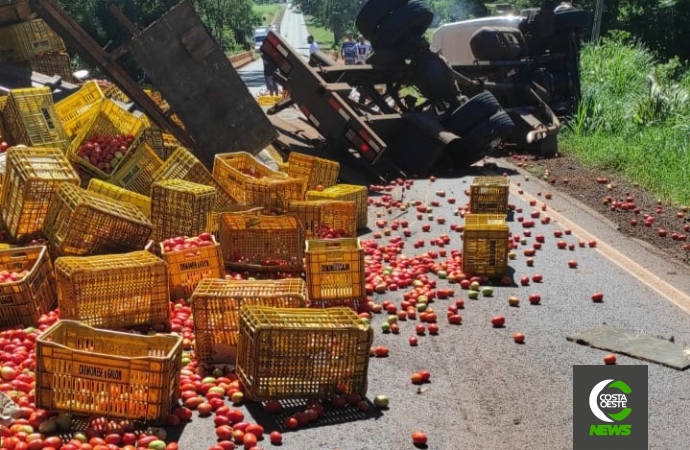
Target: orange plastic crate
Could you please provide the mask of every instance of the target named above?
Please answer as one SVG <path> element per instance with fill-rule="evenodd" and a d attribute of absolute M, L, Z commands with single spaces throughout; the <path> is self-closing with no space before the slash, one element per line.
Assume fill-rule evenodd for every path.
<path fill-rule="evenodd" d="M 154 182 L 151 193 L 151 219 L 153 226 L 152 240 L 161 241 L 168 238 L 185 235 L 190 236 L 196 236 L 207 230 L 216 199 L 216 191 L 214 187 L 177 179 Z"/>
<path fill-rule="evenodd" d="M 36 344 L 36 404 L 38 408 L 90 417 L 99 416 L 145 422 L 155 424 L 164 422 L 179 399 L 179 380 L 182 363 L 182 337 L 165 334 L 147 336 L 92 328 L 79 322 L 61 319 L 38 337 Z"/>
<path fill-rule="evenodd" d="M 305 254 L 306 260 L 305 271 L 310 303 L 313 306 L 327 306 L 340 305 L 357 306 L 366 299 L 364 253 L 358 238 L 345 238 L 347 239 L 313 240 L 307 240 Z"/>
<path fill-rule="evenodd" d="M 321 191 L 313 190 L 307 191 L 306 196 L 306 200 L 329 200 L 352 201 L 356 203 L 357 213 L 356 225 L 358 229 L 366 227 L 368 222 L 368 207 L 367 202 L 368 192 L 365 186 L 342 184 L 338 184 L 334 186 L 328 187 Z"/>
<path fill-rule="evenodd" d="M 193 294 L 199 282 L 204 279 L 210 278 L 221 279 L 224 275 L 223 258 L 220 246 L 213 237 L 213 245 L 202 247 L 192 250 L 186 250 L 174 252 L 166 252 L 162 242 L 160 245 L 160 252 L 162 259 L 166 262 L 168 266 L 170 285 L 170 292 L 173 299 L 188 298 Z"/>
<path fill-rule="evenodd" d="M 58 257 L 55 263 L 58 302 L 61 312 L 61 318 L 77 320 L 90 326 L 101 328 L 119 328 L 168 323 L 170 316 L 170 303 L 168 269 L 164 261 L 147 251 L 143 250 L 124 254 L 105 255 L 82 257 Z"/>
<path fill-rule="evenodd" d="M 305 231 L 305 235 L 307 239 L 312 239 L 325 238 L 329 232 L 334 231 L 341 237 L 355 237 L 357 233 L 356 218 L 356 202 L 348 201 L 314 200 L 313 201 L 293 201 L 288 206 L 287 214 L 295 216 L 301 223 Z"/>
<path fill-rule="evenodd" d="M 337 183 L 340 167 L 338 162 L 296 152 L 291 152 L 288 157 L 288 163 L 287 172 L 289 176 L 302 179 L 306 182 L 306 190 L 315 190 L 319 185 L 324 188 L 332 186 Z"/>

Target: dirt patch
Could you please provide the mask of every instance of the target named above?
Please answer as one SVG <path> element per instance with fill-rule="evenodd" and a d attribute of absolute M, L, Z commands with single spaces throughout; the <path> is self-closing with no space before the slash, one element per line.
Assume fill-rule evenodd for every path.
<path fill-rule="evenodd" d="M 567 194 L 600 213 L 616 225 L 621 233 L 646 242 L 660 249 L 667 255 L 690 265 L 690 214 L 687 207 L 665 204 L 646 191 L 614 174 L 599 170 L 587 168 L 574 158 L 569 156 L 560 156 L 548 159 L 539 159 L 532 156 L 515 154 L 498 158 L 507 161 L 542 179 L 550 184 L 553 189 Z"/>

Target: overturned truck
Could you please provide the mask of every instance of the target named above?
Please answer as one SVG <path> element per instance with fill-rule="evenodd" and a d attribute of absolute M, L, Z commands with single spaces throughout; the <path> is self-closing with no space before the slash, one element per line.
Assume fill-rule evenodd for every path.
<path fill-rule="evenodd" d="M 296 104 L 312 126 L 323 136 L 324 144 L 314 152 L 341 162 L 346 174 L 365 173 L 381 179 L 425 174 L 440 167 L 465 167 L 482 159 L 501 143 L 510 142 L 544 156 L 555 154 L 561 119 L 572 112 L 580 97 L 579 74 L 580 35 L 588 24 L 589 14 L 568 5 L 552 5 L 523 11 L 519 16 L 486 18 L 445 25 L 435 31 L 431 44 L 423 37 L 434 17 L 425 2 L 415 0 L 369 0 L 362 8 L 356 20 L 358 31 L 372 43 L 373 51 L 363 65 L 340 66 L 318 51 L 307 61 L 278 34 L 270 32 L 260 51 L 278 67 L 274 77 L 290 95 L 267 112 L 270 116 Z"/>

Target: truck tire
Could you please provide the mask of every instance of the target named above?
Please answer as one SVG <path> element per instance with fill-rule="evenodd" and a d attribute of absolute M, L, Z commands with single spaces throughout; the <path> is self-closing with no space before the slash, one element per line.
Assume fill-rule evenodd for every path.
<path fill-rule="evenodd" d="M 513 121 L 507 113 L 500 111 L 492 116 L 487 120 L 468 132 L 463 138 L 460 148 L 455 150 L 453 157 L 453 162 L 456 167 L 465 167 L 475 163 L 490 153 L 494 141 L 507 137 L 514 126 Z"/>
<path fill-rule="evenodd" d="M 494 60 L 517 59 L 524 58 L 527 54 L 527 47 L 524 35 L 518 29 L 507 27 L 482 27 L 472 34 L 470 41 L 470 46 L 475 59 L 489 61 Z"/>
<path fill-rule="evenodd" d="M 394 10 L 406 4 L 409 0 L 370 0 L 363 5 L 356 18 L 355 23 L 356 27 L 359 31 L 366 39 L 371 41 L 375 35 L 378 27 L 385 17 L 389 15 Z"/>
<path fill-rule="evenodd" d="M 470 130 L 496 113 L 501 107 L 498 101 L 492 93 L 488 91 L 483 91 L 473 97 L 456 109 L 444 124 L 449 130 L 459 136 L 463 136 Z"/>
<path fill-rule="evenodd" d="M 416 0 L 411 0 L 406 4 L 396 9 L 390 14 L 383 19 L 371 40 L 374 51 L 378 48 L 383 49 L 393 49 L 401 45 L 409 38 L 417 38 L 423 35 L 433 21 L 433 13 L 429 7 L 423 2 Z"/>

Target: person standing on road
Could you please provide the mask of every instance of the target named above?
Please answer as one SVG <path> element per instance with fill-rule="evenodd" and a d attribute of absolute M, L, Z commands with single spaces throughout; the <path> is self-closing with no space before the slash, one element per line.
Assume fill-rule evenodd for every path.
<path fill-rule="evenodd" d="M 316 52 L 319 51 L 319 46 L 315 41 L 313 36 L 309 35 L 307 39 L 307 41 L 309 44 L 309 54 L 310 56 Z"/>
<path fill-rule="evenodd" d="M 268 91 L 270 96 L 275 96 L 279 95 L 279 90 L 273 76 L 276 70 L 277 70 L 277 66 L 270 60 L 266 56 L 262 54 L 263 68 L 266 87 Z"/>
<path fill-rule="evenodd" d="M 356 60 L 356 64 L 365 64 L 366 59 L 372 49 L 370 44 L 365 40 L 364 36 L 359 35 L 359 41 L 356 46 L 356 52 L 357 56 Z"/>
<path fill-rule="evenodd" d="M 357 53 L 357 43 L 353 39 L 351 35 L 348 35 L 346 39 L 343 43 L 341 47 L 341 57 L 343 58 L 345 65 L 354 65 L 356 61 Z"/>

